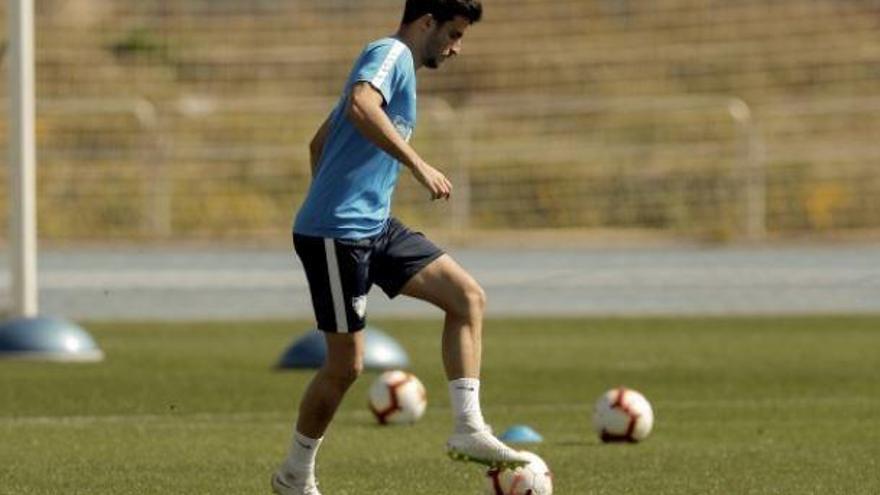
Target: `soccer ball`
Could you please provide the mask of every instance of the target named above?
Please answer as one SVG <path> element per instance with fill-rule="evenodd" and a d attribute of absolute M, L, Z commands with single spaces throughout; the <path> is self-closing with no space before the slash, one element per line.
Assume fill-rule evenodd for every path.
<path fill-rule="evenodd" d="M 425 388 L 418 378 L 408 372 L 397 370 L 383 372 L 372 384 L 369 390 L 369 407 L 379 423 L 383 425 L 390 424 L 410 424 L 416 422 L 424 413 L 427 405 Z"/>
<path fill-rule="evenodd" d="M 528 452 L 520 452 L 529 458 L 530 462 L 525 466 L 512 470 L 508 469 L 492 468 L 487 472 L 488 488 L 485 493 L 489 495 L 552 495 L 553 488 L 551 472 L 544 461 L 534 453 Z"/>
<path fill-rule="evenodd" d="M 652 407 L 645 397 L 637 391 L 623 387 L 619 387 L 608 391 L 599 398 L 595 405 L 593 419 L 593 428 L 603 442 L 629 442 L 634 443 L 643 440 L 648 436 L 652 429 L 654 418 Z"/>

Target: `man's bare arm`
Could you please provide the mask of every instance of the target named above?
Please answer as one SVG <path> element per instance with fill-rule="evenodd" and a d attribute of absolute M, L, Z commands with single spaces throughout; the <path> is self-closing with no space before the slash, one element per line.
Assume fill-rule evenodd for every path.
<path fill-rule="evenodd" d="M 354 85 L 351 91 L 347 108 L 347 116 L 361 133 L 380 148 L 409 168 L 414 175 L 430 192 L 432 199 L 448 198 L 452 190 L 452 186 L 449 180 L 440 172 L 423 160 L 398 132 L 382 108 L 384 102 L 382 94 L 367 82 L 361 82 Z"/>
<path fill-rule="evenodd" d="M 330 121 L 330 116 L 328 116 L 319 128 L 311 141 L 309 145 L 311 172 L 313 178 L 316 175 L 321 156 L 329 129 Z"/>

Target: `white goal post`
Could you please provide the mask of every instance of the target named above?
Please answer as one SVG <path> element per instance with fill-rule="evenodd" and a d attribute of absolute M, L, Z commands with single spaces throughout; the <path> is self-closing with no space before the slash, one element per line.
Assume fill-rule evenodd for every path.
<path fill-rule="evenodd" d="M 10 244 L 11 300 L 10 317 L 35 317 L 38 311 L 36 257 L 37 253 L 36 216 L 36 176 L 34 40 L 34 17 L 33 0 L 8 0 L 9 61 L 9 119 L 10 215 L 9 240 Z"/>

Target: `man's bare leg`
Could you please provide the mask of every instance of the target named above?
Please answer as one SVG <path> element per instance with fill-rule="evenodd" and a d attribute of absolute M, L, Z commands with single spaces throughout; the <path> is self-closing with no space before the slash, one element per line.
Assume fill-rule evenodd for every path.
<path fill-rule="evenodd" d="M 327 360 L 313 378 L 301 400 L 296 428 L 301 434 L 313 438 L 322 437 L 349 387 L 354 383 L 363 369 L 364 337 L 363 331 L 343 334 L 325 333 L 327 347 Z"/>
<path fill-rule="evenodd" d="M 315 375 L 301 398 L 296 428 L 288 456 L 276 477 L 280 479 L 282 487 L 311 487 L 316 494 L 315 481 L 315 458 L 324 434 L 345 394 L 363 370 L 364 339 L 363 332 L 345 334 L 325 333 L 325 338 L 327 345 L 327 358 L 324 364 Z M 273 484 L 278 483 L 279 479 L 273 479 Z M 311 493 L 305 489 L 302 493 Z"/>
<path fill-rule="evenodd" d="M 443 255 L 420 271 L 404 287 L 400 293 L 429 302 L 444 310 L 446 314 L 442 342 L 443 361 L 449 383 L 450 398 L 455 420 L 455 430 L 447 445 L 450 456 L 455 459 L 472 461 L 494 466 L 514 466 L 527 464 L 527 459 L 495 438 L 484 423 L 479 400 L 481 355 L 482 323 L 486 300 L 485 292 L 473 278 L 448 255 Z"/>
<path fill-rule="evenodd" d="M 474 279 L 448 255 L 443 255 L 415 275 L 402 289 L 402 294 L 429 302 L 446 312 L 442 342 L 442 357 L 448 380 L 480 377 L 482 322 L 486 299 L 484 291 Z"/>

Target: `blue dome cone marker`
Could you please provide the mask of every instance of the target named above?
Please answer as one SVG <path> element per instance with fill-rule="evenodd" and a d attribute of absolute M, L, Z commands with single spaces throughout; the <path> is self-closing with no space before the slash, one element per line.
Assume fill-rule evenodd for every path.
<path fill-rule="evenodd" d="M 373 370 L 406 369 L 409 367 L 409 358 L 405 351 L 395 339 L 380 330 L 369 326 L 364 329 L 365 335 L 365 342 L 364 365 L 366 369 Z M 321 367 L 326 359 L 326 343 L 322 332 L 313 329 L 307 332 L 296 340 L 285 352 L 279 360 L 277 367 L 284 369 L 312 369 Z"/>
<path fill-rule="evenodd" d="M 75 323 L 48 317 L 33 317 L 31 318 L 19 318 L 0 324 L 0 358 L 45 360 L 67 362 L 91 362 L 100 361 L 104 358 L 104 354 L 89 334 Z"/>
<path fill-rule="evenodd" d="M 324 337 L 320 331 L 316 330 L 311 330 L 306 333 L 295 340 L 282 355 L 277 365 L 280 368 L 308 369 L 319 368 L 322 366 L 326 358 L 326 345 Z"/>
<path fill-rule="evenodd" d="M 401 345 L 391 336 L 379 330 L 372 327 L 367 327 L 365 337 L 365 347 L 364 364 L 366 369 L 375 370 L 406 369 L 410 366 L 408 355 Z"/>
<path fill-rule="evenodd" d="M 530 427 L 526 425 L 514 425 L 507 429 L 499 438 L 503 441 L 509 443 L 539 443 L 543 441 L 543 437 Z"/>

